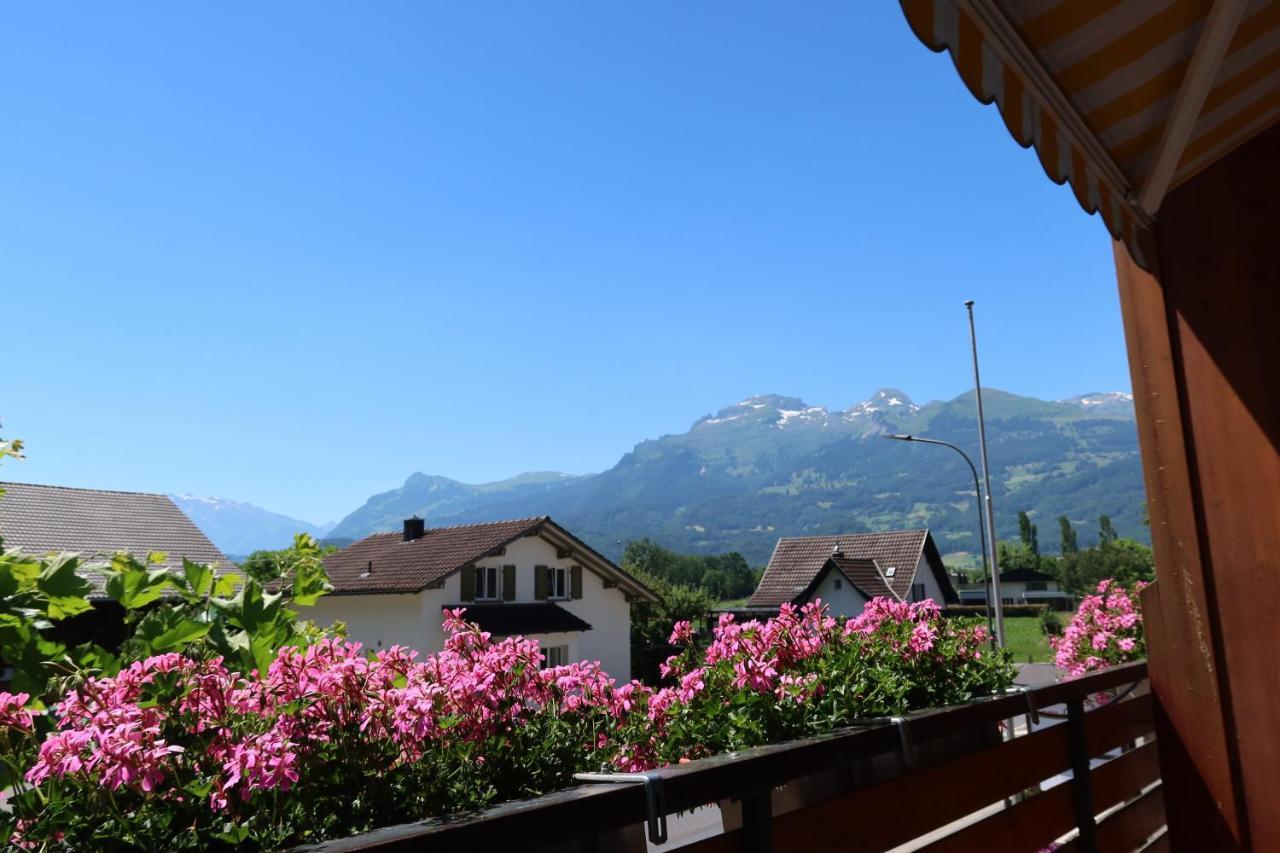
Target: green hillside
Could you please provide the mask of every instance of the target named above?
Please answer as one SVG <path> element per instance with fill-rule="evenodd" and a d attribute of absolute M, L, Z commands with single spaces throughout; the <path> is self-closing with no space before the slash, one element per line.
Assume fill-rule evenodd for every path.
<path fill-rule="evenodd" d="M 434 525 L 548 513 L 610 556 L 619 557 L 626 541 L 645 537 L 678 551 L 700 553 L 742 552 L 756 566 L 766 561 L 777 537 L 923 526 L 932 528 L 945 554 L 977 549 L 976 514 L 971 475 L 959 456 L 944 448 L 882 440 L 886 433 L 910 433 L 960 444 L 977 460 L 977 433 L 972 394 L 917 406 L 901 391 L 887 389 L 840 412 L 809 405 L 798 399 L 774 395 L 752 397 L 696 421 L 687 432 L 640 443 L 609 470 L 592 476 L 528 475 L 480 486 L 415 473 L 401 487 L 376 496 L 341 522 L 329 535 L 348 538 L 397 527 L 405 516 L 417 513 Z M 1148 532 L 1141 522 L 1143 491 L 1132 405 L 1128 394 L 1095 394 L 1053 403 L 992 390 L 984 392 L 999 536 L 1017 536 L 1017 510 L 1026 510 L 1048 530 L 1057 515 L 1066 515 L 1083 530 L 1094 530 L 1099 513 L 1111 516 L 1121 536 L 1145 540 Z"/>

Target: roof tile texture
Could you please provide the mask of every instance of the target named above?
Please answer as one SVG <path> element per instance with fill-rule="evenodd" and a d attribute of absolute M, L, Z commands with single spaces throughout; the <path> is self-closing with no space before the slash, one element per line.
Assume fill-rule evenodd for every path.
<path fill-rule="evenodd" d="M 372 593 L 414 593 L 521 536 L 536 531 L 549 517 L 541 516 L 506 521 L 426 529 L 425 536 L 405 542 L 402 532 L 373 534 L 325 558 L 325 568 L 336 592 L 345 594 Z"/>
<path fill-rule="evenodd" d="M 851 558 L 842 554 L 829 558 L 851 583 L 868 598 L 879 597 L 894 597 L 892 592 L 878 565 L 874 559 L 860 558 Z"/>
<path fill-rule="evenodd" d="M 926 529 L 846 535 L 780 538 L 760 583 L 748 602 L 748 606 L 770 607 L 793 601 L 795 597 L 805 590 L 834 554 L 837 545 L 842 556 L 857 560 L 874 560 L 886 575 L 893 569 L 893 576 L 886 581 L 898 597 L 908 598 L 928 533 Z"/>
<path fill-rule="evenodd" d="M 53 552 L 77 552 L 86 560 L 108 559 L 121 550 L 145 561 L 149 553 L 159 551 L 168 555 L 163 567 L 180 570 L 183 557 L 199 563 L 215 564 L 224 571 L 235 566 L 166 495 L 86 489 L 19 483 L 0 483 L 5 493 L 0 498 L 0 534 L 6 548 L 18 548 L 27 553 L 41 555 Z M 101 595 L 106 575 L 102 570 L 87 567 L 82 574 L 94 584 L 94 594 Z"/>

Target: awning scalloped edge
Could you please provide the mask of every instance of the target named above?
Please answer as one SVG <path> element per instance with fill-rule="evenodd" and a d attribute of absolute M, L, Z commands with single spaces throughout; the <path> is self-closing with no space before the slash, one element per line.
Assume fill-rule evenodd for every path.
<path fill-rule="evenodd" d="M 1006 61 L 984 36 L 982 28 L 970 13 L 951 0 L 899 0 L 903 13 L 917 38 L 934 52 L 948 51 L 962 81 L 977 100 L 984 104 L 995 103 L 1009 133 L 1023 147 L 1033 147 L 1048 178 L 1060 185 L 1068 182 L 1080 206 L 1088 213 L 1098 213 L 1111 236 L 1124 241 L 1136 263 L 1150 271 L 1153 254 L 1151 232 L 1139 222 L 1121 188 L 1101 174 L 1054 110 L 1013 64 Z"/>

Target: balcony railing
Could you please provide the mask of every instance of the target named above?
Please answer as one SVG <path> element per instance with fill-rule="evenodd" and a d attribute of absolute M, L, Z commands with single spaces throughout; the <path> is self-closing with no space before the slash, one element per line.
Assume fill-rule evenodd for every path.
<path fill-rule="evenodd" d="M 1063 850 L 1162 850 L 1167 841 L 1150 697 L 1145 692 L 1146 664 L 1139 662 L 1001 697 L 917 713 L 835 733 L 723 755 L 653 771 L 650 795 L 661 789 L 656 810 L 644 784 L 589 784 L 451 819 L 400 825 L 319 846 L 328 851 L 543 849 L 550 851 L 644 850 L 644 823 L 711 804 L 723 804 L 727 831 L 715 820 L 711 835 L 684 842 L 673 818 L 670 839 L 658 847 L 700 853 L 731 851 L 880 851 L 902 846 L 933 851 L 1041 850 L 1057 840 Z M 995 726 L 1016 717 L 1015 737 L 1002 740 Z M 779 794 L 791 788 L 805 791 L 804 803 L 786 802 Z M 1023 725 L 1033 709 L 1040 717 L 1040 725 Z M 1094 696 L 1108 690 L 1111 699 L 1095 703 Z"/>

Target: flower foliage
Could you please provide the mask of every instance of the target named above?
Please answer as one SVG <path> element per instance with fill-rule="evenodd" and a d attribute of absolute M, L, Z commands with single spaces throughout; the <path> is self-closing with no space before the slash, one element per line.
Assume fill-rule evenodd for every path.
<path fill-rule="evenodd" d="M 222 657 L 203 659 L 177 653 L 154 654 L 109 676 L 83 679 L 54 708 L 55 727 L 42 741 L 34 734 L 24 695 L 0 694 L 0 747 L 18 775 L 8 830 L 15 845 L 153 849 L 226 845 L 271 848 L 342 836 L 387 824 L 437 816 L 568 786 L 577 771 L 602 768 L 639 769 L 835 728 L 866 717 L 967 700 L 1006 687 L 1013 673 L 1006 657 L 985 650 L 985 628 L 945 622 L 931 603 L 908 604 L 880 599 L 856 619 L 839 623 L 818 604 L 790 609 L 764 623 L 723 618 L 704 649 L 690 624 L 677 622 L 669 639 L 682 650 L 667 662 L 664 685 L 617 684 L 593 662 L 544 669 L 537 641 L 519 637 L 494 639 L 455 611 L 445 613 L 446 647 L 426 658 L 398 646 L 367 656 L 358 644 L 332 639 L 280 649 L 263 672 L 239 673 Z"/>
<path fill-rule="evenodd" d="M 1097 585 L 1096 592 L 1085 597 L 1061 637 L 1051 638 L 1050 642 L 1055 654 L 1055 664 L 1073 676 L 1144 658 L 1146 654 L 1142 617 L 1137 601 L 1138 593 L 1147 585 L 1139 581 L 1129 590 L 1112 579 L 1105 579 Z"/>
<path fill-rule="evenodd" d="M 618 769 L 635 770 L 837 729 L 866 718 L 901 713 L 911 709 L 961 703 L 1002 689 L 1012 683 L 1013 670 L 1006 653 L 989 650 L 985 627 L 943 620 L 934 602 L 907 603 L 880 597 L 869 602 L 861 616 L 842 623 L 831 617 L 819 601 L 798 609 L 787 604 L 773 620 L 738 622 L 729 613 L 721 617 L 705 650 L 700 648 L 688 623 L 676 623 L 669 642 L 684 649 L 662 666 L 667 684 L 655 690 L 635 682 L 618 690 L 615 711 L 620 726 L 609 759 Z"/>

